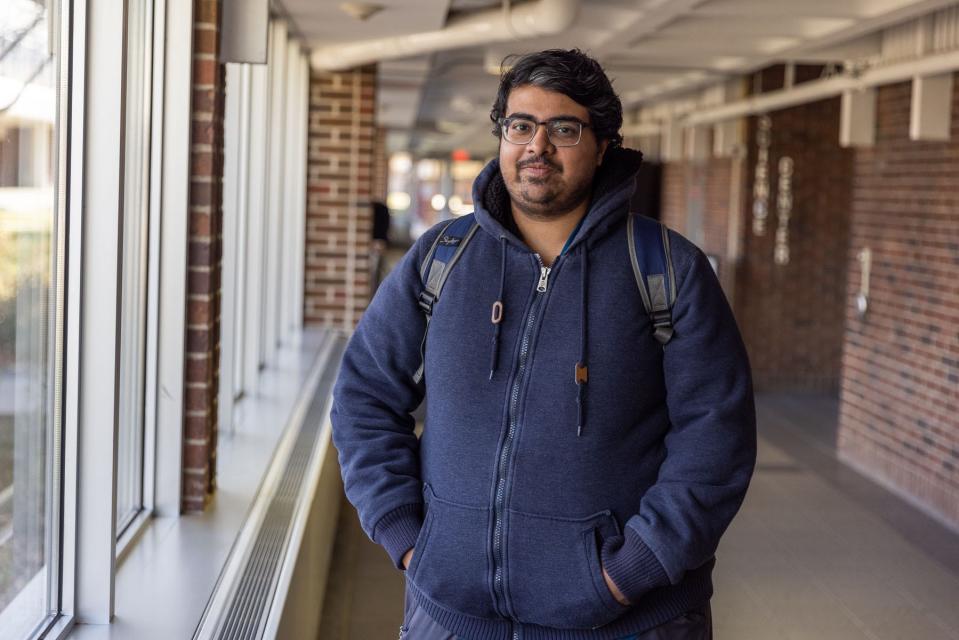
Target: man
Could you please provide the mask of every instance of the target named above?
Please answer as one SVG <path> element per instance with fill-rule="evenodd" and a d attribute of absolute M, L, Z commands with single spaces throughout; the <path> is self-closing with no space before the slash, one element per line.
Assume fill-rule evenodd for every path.
<path fill-rule="evenodd" d="M 385 203 L 378 201 L 372 201 L 371 206 L 373 215 L 372 236 L 370 251 L 370 290 L 373 295 L 378 288 L 381 280 L 386 258 L 386 254 L 389 248 L 389 231 L 391 222 L 389 210 Z"/>
<path fill-rule="evenodd" d="M 332 420 L 347 496 L 357 508 L 363 528 L 406 573 L 406 613 L 400 636 L 416 640 L 613 639 L 711 638 L 711 575 L 718 541 L 741 504 L 756 460 L 755 413 L 748 360 L 731 311 L 703 252 L 677 234 L 669 232 L 677 295 L 672 312 L 674 335 L 664 347 L 656 341 L 631 268 L 625 228 L 641 154 L 621 147 L 622 106 L 601 66 L 580 51 L 550 50 L 522 57 L 503 76 L 492 112 L 500 153 L 474 182 L 475 219 L 479 227 L 451 270 L 433 310 L 428 332 L 416 299 L 423 289 L 419 269 L 443 227 L 439 224 L 424 235 L 385 280 L 350 341 L 334 391 Z M 427 397 L 426 425 L 418 442 L 410 413 Z M 421 364 L 421 340 L 426 377 L 418 384 L 412 375 Z"/>

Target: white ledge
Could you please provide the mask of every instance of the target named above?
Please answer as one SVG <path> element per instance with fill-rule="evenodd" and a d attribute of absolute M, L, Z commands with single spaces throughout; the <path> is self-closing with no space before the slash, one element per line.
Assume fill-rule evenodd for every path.
<path fill-rule="evenodd" d="M 236 406 L 234 432 L 222 431 L 218 437 L 217 491 L 212 503 L 204 513 L 169 517 L 154 517 L 116 572 L 116 616 L 111 624 L 83 624 L 74 626 L 67 636 L 70 640 L 166 640 L 192 637 L 208 603 L 280 441 L 298 404 L 311 398 L 314 390 L 306 383 L 317 380 L 313 369 L 324 364 L 317 361 L 323 341 L 323 330 L 309 330 L 300 335 L 300 346 L 279 348 L 276 368 L 262 370 L 258 393 L 243 398 Z"/>

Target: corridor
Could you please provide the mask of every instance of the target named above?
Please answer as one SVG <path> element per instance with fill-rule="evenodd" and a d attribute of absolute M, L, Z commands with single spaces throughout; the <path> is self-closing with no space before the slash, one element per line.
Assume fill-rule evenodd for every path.
<path fill-rule="evenodd" d="M 716 591 L 712 601 L 716 640 L 959 640 L 959 537 L 904 501 L 838 462 L 832 450 L 837 404 L 833 398 L 820 394 L 774 393 L 757 396 L 760 443 L 758 465 L 742 509 L 721 541 L 714 578 Z M 343 502 L 319 640 L 388 640 L 396 637 L 403 612 L 403 579 L 381 548 L 371 542 L 361 530 L 353 508 Z"/>

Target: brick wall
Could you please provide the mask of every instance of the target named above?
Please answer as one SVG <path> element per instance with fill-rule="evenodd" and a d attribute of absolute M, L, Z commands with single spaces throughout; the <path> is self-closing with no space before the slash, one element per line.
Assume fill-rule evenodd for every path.
<path fill-rule="evenodd" d="M 181 509 L 186 512 L 203 510 L 214 492 L 216 484 L 216 453 L 218 410 L 220 304 L 223 150 L 223 131 L 225 84 L 225 65 L 218 63 L 221 0 L 194 0 L 194 40 L 192 94 L 191 166 L 187 301 L 187 325 L 185 367 L 185 418 Z"/>
<path fill-rule="evenodd" d="M 687 176 L 688 162 L 676 161 L 664 163 L 662 175 L 662 203 L 660 217 L 661 222 L 681 234 L 686 235 L 686 202 Z"/>
<path fill-rule="evenodd" d="M 376 131 L 374 123 L 375 99 L 375 67 L 368 67 L 342 72 L 311 72 L 310 95 L 304 313 L 304 324 L 320 324 L 350 330 L 354 328 L 369 299 L 369 255 L 372 215 L 369 203 L 373 194 L 373 166 Z"/>
<path fill-rule="evenodd" d="M 728 232 L 733 166 L 738 160 L 728 158 L 712 158 L 706 161 L 682 161 L 665 163 L 663 173 L 663 193 L 661 219 L 666 225 L 687 237 L 717 261 L 719 276 L 728 298 L 732 299 L 732 287 L 734 283 L 735 261 L 730 255 Z"/>
<path fill-rule="evenodd" d="M 952 139 L 947 142 L 913 142 L 908 139 L 911 86 L 908 82 L 878 89 L 876 146 L 858 150 L 854 167 L 851 242 L 847 258 L 848 281 L 845 308 L 846 324 L 840 411 L 839 451 L 842 458 L 875 478 L 914 498 L 955 526 L 959 526 L 959 318 L 959 88 L 957 77 L 952 109 Z M 872 250 L 869 310 L 863 318 L 857 314 L 855 300 L 862 276 L 857 253 L 866 246 Z"/>
<path fill-rule="evenodd" d="M 759 237 L 752 232 L 753 191 L 757 156 L 757 117 L 750 117 L 748 125 L 742 257 L 737 273 L 735 310 L 750 356 L 757 389 L 811 389 L 833 391 L 838 389 L 843 335 L 847 255 L 851 199 L 852 151 L 838 146 L 840 98 L 833 98 L 771 113 L 771 142 L 769 152 L 769 210 L 765 234 Z M 789 229 L 790 262 L 783 266 L 773 260 L 777 224 L 778 163 L 783 155 L 793 158 L 792 195 L 793 201 Z"/>

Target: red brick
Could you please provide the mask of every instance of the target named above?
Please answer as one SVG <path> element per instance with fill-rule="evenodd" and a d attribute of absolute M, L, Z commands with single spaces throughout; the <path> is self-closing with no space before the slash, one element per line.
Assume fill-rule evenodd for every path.
<path fill-rule="evenodd" d="M 211 303 L 206 300 L 189 299 L 188 302 L 188 324 L 195 325 L 204 324 L 208 323 L 211 317 Z"/>
<path fill-rule="evenodd" d="M 211 358 L 208 354 L 199 358 L 189 357 L 186 360 L 186 382 L 195 383 L 207 382 L 211 374 Z"/>
<path fill-rule="evenodd" d="M 214 59 L 194 59 L 193 64 L 193 85 L 212 85 L 216 79 L 217 75 L 217 67 L 219 63 Z"/>
<path fill-rule="evenodd" d="M 197 53 L 211 54 L 216 55 L 219 51 L 218 31 L 206 28 L 194 29 L 194 52 Z"/>
<path fill-rule="evenodd" d="M 188 353 L 197 353 L 209 351 L 211 347 L 210 342 L 210 331 L 207 329 L 193 329 L 187 328 L 186 348 Z"/>
<path fill-rule="evenodd" d="M 207 236 L 211 235 L 211 213 L 193 211 L 190 214 L 190 227 L 189 231 L 192 236 Z M 197 194 L 198 198 L 201 194 Z"/>
<path fill-rule="evenodd" d="M 189 244 L 189 251 L 188 256 L 190 265 L 201 266 L 207 266 L 211 264 L 211 248 L 212 243 L 209 239 L 205 239 L 201 238 L 192 240 Z M 207 293 L 205 290 L 197 293 Z"/>
<path fill-rule="evenodd" d="M 191 153 L 192 169 L 193 176 L 214 176 L 213 168 L 214 160 L 214 154 L 211 152 L 205 152 L 195 151 Z"/>
<path fill-rule="evenodd" d="M 192 90 L 193 108 L 194 113 L 202 113 L 204 114 L 216 112 L 217 89 L 213 88 L 195 88 Z"/>
<path fill-rule="evenodd" d="M 218 123 L 215 118 L 213 121 L 195 120 L 191 123 L 191 136 L 192 144 L 214 144 L 215 140 L 216 128 L 220 129 L 220 137 L 222 140 L 222 120 Z"/>
<path fill-rule="evenodd" d="M 195 439 L 208 438 L 211 432 L 210 423 L 206 416 L 186 416 L 185 421 L 185 430 L 184 434 L 186 438 Z"/>
<path fill-rule="evenodd" d="M 221 0 L 195 0 L 194 9 L 194 19 L 195 23 L 202 23 L 218 25 L 220 12 Z"/>
<path fill-rule="evenodd" d="M 211 272 L 207 270 L 190 269 L 188 273 L 188 287 L 190 292 L 195 293 L 213 292 L 212 286 L 216 283 L 211 282 Z"/>

